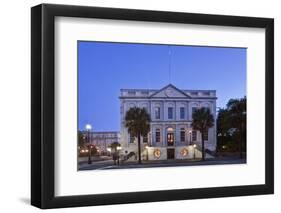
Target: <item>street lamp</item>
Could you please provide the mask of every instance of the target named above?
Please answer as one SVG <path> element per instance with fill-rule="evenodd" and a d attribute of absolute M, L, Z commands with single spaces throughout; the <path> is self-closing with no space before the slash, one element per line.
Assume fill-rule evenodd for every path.
<path fill-rule="evenodd" d="M 145 145 L 146 155 L 146 159 L 148 162 L 148 150 L 149 146 L 147 145 Z"/>
<path fill-rule="evenodd" d="M 195 151 L 195 150 L 197 146 L 196 144 L 193 144 L 194 156 L 194 160 L 196 158 Z"/>
<path fill-rule="evenodd" d="M 86 124 L 85 128 L 87 128 L 85 129 L 89 131 L 93 128 L 92 127 L 90 124 Z"/>
<path fill-rule="evenodd" d="M 92 148 L 90 138 L 90 132 L 92 128 L 93 127 L 89 124 L 85 124 L 87 125 L 85 127 L 87 131 L 88 145 L 89 152 L 87 153 L 89 153 L 88 156 L 88 164 L 92 164 L 91 156 L 91 152 Z"/>
<path fill-rule="evenodd" d="M 117 152 L 117 163 L 119 166 L 120 162 L 120 158 L 119 160 L 120 156 L 120 151 L 122 148 L 119 144 L 116 148 Z"/>

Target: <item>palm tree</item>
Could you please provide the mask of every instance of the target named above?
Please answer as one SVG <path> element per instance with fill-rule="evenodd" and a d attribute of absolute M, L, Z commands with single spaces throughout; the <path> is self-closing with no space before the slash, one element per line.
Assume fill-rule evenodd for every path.
<path fill-rule="evenodd" d="M 128 130 L 128 134 L 129 133 L 131 137 L 137 137 L 138 139 L 138 154 L 139 158 L 138 161 L 140 165 L 141 163 L 141 152 L 140 137 L 143 136 L 147 136 L 148 132 L 149 134 L 150 126 L 150 120 L 151 122 L 150 116 L 146 110 L 147 109 L 143 108 L 133 107 L 134 108 L 130 108 L 126 113 L 125 118 L 125 126 Z"/>
<path fill-rule="evenodd" d="M 204 132 L 208 131 L 208 129 L 214 126 L 214 118 L 212 114 L 210 113 L 210 109 L 208 108 L 203 107 L 195 110 L 192 115 L 193 119 L 191 124 L 193 129 L 196 130 L 200 131 L 201 135 L 202 143 L 202 160 L 205 160 L 205 151 L 204 136 Z"/>

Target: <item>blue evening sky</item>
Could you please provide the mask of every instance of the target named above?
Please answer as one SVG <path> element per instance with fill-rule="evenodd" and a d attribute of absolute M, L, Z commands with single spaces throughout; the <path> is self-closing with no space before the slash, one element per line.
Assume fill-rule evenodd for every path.
<path fill-rule="evenodd" d="M 170 83 L 180 89 L 209 89 L 216 90 L 217 94 L 217 107 L 224 107 L 229 99 L 234 98 L 240 98 L 246 95 L 246 48 L 224 48 L 192 46 L 161 45 L 143 44 L 117 43 L 78 41 L 78 125 L 80 130 L 85 129 L 85 124 L 90 123 L 93 127 L 93 131 L 116 131 L 120 130 L 120 106 L 119 97 L 121 88 L 160 89 Z M 171 82 L 169 82 L 169 60 L 171 60 Z"/>

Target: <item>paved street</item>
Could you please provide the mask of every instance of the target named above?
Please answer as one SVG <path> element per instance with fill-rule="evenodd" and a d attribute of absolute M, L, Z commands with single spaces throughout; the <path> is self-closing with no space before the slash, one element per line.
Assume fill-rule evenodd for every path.
<path fill-rule="evenodd" d="M 176 160 L 154 161 L 142 161 L 142 164 L 138 164 L 137 162 L 125 162 L 119 165 L 114 165 L 113 160 L 106 160 L 94 162 L 93 161 L 91 165 L 86 162 L 80 163 L 79 166 L 79 170 L 97 170 L 116 169 L 120 169 L 137 168 L 141 168 L 162 167 L 186 166 L 207 165 L 213 165 L 234 164 L 241 164 L 246 163 L 246 159 L 230 158 L 215 158 L 213 159 L 206 159 L 205 161 L 201 161 L 201 159 L 191 160 Z"/>

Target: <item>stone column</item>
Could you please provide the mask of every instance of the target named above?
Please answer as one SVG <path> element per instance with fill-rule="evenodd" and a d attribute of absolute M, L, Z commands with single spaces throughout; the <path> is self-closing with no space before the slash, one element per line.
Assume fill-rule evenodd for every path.
<path fill-rule="evenodd" d="M 160 118 L 161 120 L 165 120 L 165 105 L 163 100 L 160 108 Z"/>
<path fill-rule="evenodd" d="M 150 138 L 151 142 L 151 146 L 155 146 L 155 142 L 154 138 L 155 136 L 155 132 L 153 130 L 153 125 L 151 125 L 150 128 L 151 137 Z"/>
<path fill-rule="evenodd" d="M 177 120 L 177 103 L 178 102 L 174 101 L 174 116 L 173 120 Z"/>
<path fill-rule="evenodd" d="M 166 127 L 163 123 L 162 125 L 162 146 L 167 146 L 166 137 Z"/>

